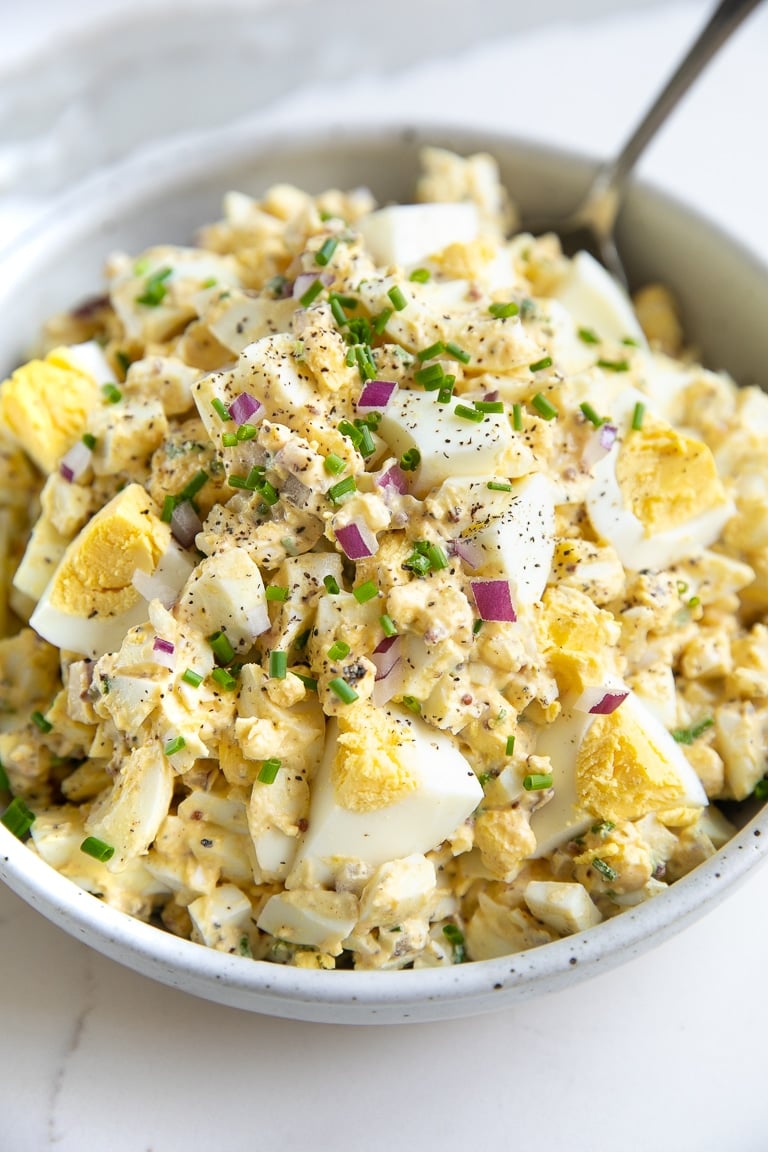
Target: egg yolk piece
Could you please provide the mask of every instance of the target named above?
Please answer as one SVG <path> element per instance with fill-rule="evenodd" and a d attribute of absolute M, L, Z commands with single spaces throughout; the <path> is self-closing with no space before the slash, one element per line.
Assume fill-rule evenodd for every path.
<path fill-rule="evenodd" d="M 380 710 L 364 701 L 352 705 L 338 716 L 337 750 L 331 768 L 331 778 L 336 801 L 341 807 L 354 812 L 368 812 L 391 806 L 417 789 L 420 780 L 401 755 L 405 746 L 415 751 L 415 740 L 405 725 L 399 725 Z"/>
<path fill-rule="evenodd" d="M 726 495 L 718 475 L 714 458 L 708 446 L 700 441 L 682 434 L 667 425 L 646 420 L 642 428 L 629 434 L 623 443 L 616 464 L 616 476 L 624 502 L 641 523 L 646 537 L 671 530 L 715 506 L 727 503 Z"/>
<path fill-rule="evenodd" d="M 56 350 L 44 360 L 33 360 L 19 368 L 0 387 L 0 422 L 43 472 L 49 473 L 55 470 L 61 458 L 84 431 L 88 413 L 99 400 L 99 389 L 95 380 L 89 375 L 56 362 Z"/>

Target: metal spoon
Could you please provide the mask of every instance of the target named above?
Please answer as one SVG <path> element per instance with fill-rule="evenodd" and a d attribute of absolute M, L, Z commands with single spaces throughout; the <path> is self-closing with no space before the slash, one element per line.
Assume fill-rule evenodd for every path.
<path fill-rule="evenodd" d="M 712 57 L 761 0 L 722 0 L 631 136 L 616 157 L 601 166 L 585 198 L 574 212 L 561 221 L 525 221 L 526 230 L 537 235 L 548 231 L 558 233 L 566 256 L 585 249 L 593 255 L 626 287 L 627 279 L 615 242 L 614 225 L 622 205 L 629 175 L 643 152 L 679 101 Z"/>

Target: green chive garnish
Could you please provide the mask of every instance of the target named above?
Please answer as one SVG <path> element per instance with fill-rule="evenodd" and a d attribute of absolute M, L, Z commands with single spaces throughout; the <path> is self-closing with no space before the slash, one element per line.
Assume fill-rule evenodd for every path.
<path fill-rule="evenodd" d="M 587 402 L 580 403 L 580 409 L 585 418 L 597 428 L 607 422 L 605 417 L 600 417 L 592 406 L 592 405 Z"/>
<path fill-rule="evenodd" d="M 551 773 L 529 773 L 523 779 L 523 786 L 526 791 L 534 791 L 546 789 L 552 787 L 553 778 Z"/>
<path fill-rule="evenodd" d="M 546 356 L 529 365 L 529 370 L 534 373 L 539 372 L 552 366 L 552 357 Z"/>
<path fill-rule="evenodd" d="M 434 390 L 440 386 L 445 375 L 442 367 L 439 363 L 435 363 L 424 368 L 417 370 L 414 374 L 414 378 L 415 382 L 422 385 L 428 389 L 433 386 Z"/>
<path fill-rule="evenodd" d="M 592 865 L 607 881 L 612 882 L 616 880 L 619 874 L 605 861 L 598 857 L 592 859 Z"/>
<path fill-rule="evenodd" d="M 122 393 L 118 387 L 113 383 L 106 383 L 101 386 L 101 391 L 107 403 L 114 404 L 122 400 Z"/>
<path fill-rule="evenodd" d="M 502 401 L 474 401 L 474 407 L 479 411 L 485 413 L 503 413 L 504 409 L 504 405 Z"/>
<path fill-rule="evenodd" d="M 756 783 L 754 790 L 755 799 L 762 800 L 768 799 L 768 779 L 763 778 Z"/>
<path fill-rule="evenodd" d="M 82 436 L 82 441 L 88 449 L 92 451 L 95 449 L 97 442 L 96 437 L 91 434 L 86 432 Z"/>
<path fill-rule="evenodd" d="M 356 490 L 356 484 L 354 476 L 349 476 L 329 488 L 327 494 L 329 499 L 334 503 L 340 503 L 345 497 Z"/>
<path fill-rule="evenodd" d="M 468 364 L 471 360 L 471 355 L 454 342 L 446 342 L 445 351 L 448 355 L 464 364 Z"/>
<path fill-rule="evenodd" d="M 136 297 L 136 303 L 151 307 L 157 307 L 163 300 L 167 292 L 165 282 L 172 273 L 172 269 L 168 267 L 162 267 L 146 278 L 143 292 Z"/>
<path fill-rule="evenodd" d="M 396 311 L 401 311 L 407 306 L 409 301 L 398 285 L 395 285 L 388 290 L 387 295 Z"/>
<path fill-rule="evenodd" d="M 6 771 L 1 762 L 0 765 L 0 792 L 10 791 L 10 782 Z"/>
<path fill-rule="evenodd" d="M 268 585 L 265 590 L 265 596 L 267 601 L 282 602 L 286 601 L 289 596 L 289 591 L 287 587 L 274 585 Z"/>
<path fill-rule="evenodd" d="M 36 710 L 32 712 L 31 719 L 41 733 L 46 734 L 52 731 L 53 725 L 45 718 L 41 712 Z"/>
<path fill-rule="evenodd" d="M 255 425 L 245 422 L 238 427 L 236 434 L 236 440 L 240 442 L 253 439 L 257 434 L 257 429 Z"/>
<path fill-rule="evenodd" d="M 335 237 L 328 237 L 323 243 L 315 255 L 315 263 L 320 266 L 326 266 L 329 262 L 334 254 L 338 244 L 338 239 Z"/>
<path fill-rule="evenodd" d="M 513 735 L 507 736 L 505 750 L 507 756 L 511 756 L 514 752 L 515 742 L 515 736 Z"/>
<path fill-rule="evenodd" d="M 200 469 L 180 492 L 177 498 L 178 502 L 181 503 L 192 500 L 208 481 L 209 477 L 208 473 L 204 470 Z"/>
<path fill-rule="evenodd" d="M 640 430 L 642 427 L 645 411 L 645 404 L 641 402 L 637 402 L 634 407 L 631 425 L 632 430 Z"/>
<path fill-rule="evenodd" d="M 437 341 L 428 347 L 417 352 L 417 359 L 421 362 L 434 358 L 442 354 L 446 349 L 446 347 L 442 341 Z"/>
<path fill-rule="evenodd" d="M 487 488 L 493 491 L 508 492 L 512 492 L 512 485 L 506 482 L 488 481 L 487 484 Z"/>
<path fill-rule="evenodd" d="M 212 679 L 225 691 L 234 691 L 237 687 L 237 679 L 228 669 L 221 667 L 217 667 L 212 670 L 211 675 Z"/>
<path fill-rule="evenodd" d="M 273 784 L 281 767 L 281 759 L 273 757 L 264 761 L 260 770 L 257 776 L 258 781 L 265 784 Z"/>
<path fill-rule="evenodd" d="M 605 836 L 606 835 L 615 828 L 614 822 L 607 820 L 603 820 L 598 822 L 591 826 L 590 830 L 592 834 Z"/>
<path fill-rule="evenodd" d="M 474 621 L 472 631 L 475 636 L 479 633 L 483 626 L 483 620 L 479 618 Z"/>
<path fill-rule="evenodd" d="M 374 598 L 378 595 L 378 587 L 372 579 L 353 589 L 353 594 L 358 603 L 362 604 Z"/>
<path fill-rule="evenodd" d="M 371 320 L 373 330 L 377 335 L 381 335 L 384 331 L 389 320 L 393 313 L 393 309 L 389 308 L 386 308 Z"/>
<path fill-rule="evenodd" d="M 541 393 L 537 393 L 533 398 L 531 402 L 535 410 L 546 420 L 551 420 L 557 417 L 558 411 L 556 407 Z"/>
<path fill-rule="evenodd" d="M 186 669 L 181 677 L 183 681 L 193 687 L 199 687 L 204 678 L 203 676 L 192 669 Z"/>
<path fill-rule="evenodd" d="M 115 851 L 113 847 L 97 837 L 88 836 L 80 845 L 80 851 L 88 855 L 101 862 L 105 862 L 111 859 Z"/>
<path fill-rule="evenodd" d="M 323 464 L 325 471 L 332 475 L 338 475 L 343 472 L 346 466 L 346 462 L 335 453 L 330 453 L 324 460 Z"/>
<path fill-rule="evenodd" d="M 336 677 L 329 681 L 329 688 L 343 703 L 348 704 L 353 702 L 358 699 L 358 693 L 341 677 Z"/>
<path fill-rule="evenodd" d="M 350 650 L 350 645 L 343 641 L 336 641 L 328 650 L 327 655 L 330 660 L 335 661 L 343 658 L 349 654 Z"/>
<path fill-rule="evenodd" d="M 400 468 L 404 471 L 414 471 L 419 467 L 421 460 L 421 455 L 419 450 L 414 447 L 406 451 L 401 457 L 399 463 Z"/>
<path fill-rule="evenodd" d="M 21 797 L 16 797 L 10 803 L 0 819 L 1 823 L 14 835 L 21 839 L 28 832 L 36 817 Z"/>
<path fill-rule="evenodd" d="M 578 335 L 582 342 L 593 345 L 600 343 L 600 340 L 596 333 L 591 329 L 586 327 L 580 327 L 578 330 Z"/>
<path fill-rule="evenodd" d="M 329 574 L 323 578 L 323 583 L 327 592 L 332 595 L 336 595 L 340 593 L 340 588 L 336 578 Z"/>
<path fill-rule="evenodd" d="M 187 745 L 183 736 L 177 736 L 167 741 L 164 747 L 164 754 L 167 756 L 171 756 L 180 751 Z"/>
<path fill-rule="evenodd" d="M 224 630 L 218 630 L 207 638 L 209 644 L 220 664 L 227 664 L 234 658 L 235 651 Z"/>
<path fill-rule="evenodd" d="M 285 679 L 287 672 L 287 652 L 280 650 L 271 650 L 269 660 L 269 677 L 275 679 Z"/>
<path fill-rule="evenodd" d="M 396 626 L 388 614 L 382 614 L 379 619 L 384 633 L 386 637 L 392 637 L 398 634 Z"/>
<path fill-rule="evenodd" d="M 302 307 L 308 307 L 319 295 L 323 290 L 324 286 L 321 280 L 318 278 L 309 286 L 298 300 Z"/>
<path fill-rule="evenodd" d="M 470 408 L 469 406 L 459 403 L 454 409 L 454 414 L 458 417 L 472 422 L 479 423 L 483 421 L 485 417 L 484 413 L 475 407 Z"/>
<path fill-rule="evenodd" d="M 115 358 L 124 376 L 127 374 L 132 362 L 131 358 L 122 350 L 115 351 Z"/>
<path fill-rule="evenodd" d="M 431 276 L 429 269 L 421 267 L 415 269 L 410 273 L 409 278 L 410 282 L 425 283 L 430 282 Z"/>
<path fill-rule="evenodd" d="M 714 722 L 712 718 L 708 717 L 697 724 L 688 728 L 676 729 L 671 733 L 676 742 L 686 745 L 690 745 L 705 731 L 712 726 Z"/>
<path fill-rule="evenodd" d="M 219 397 L 214 397 L 211 401 L 211 406 L 222 421 L 231 421 L 232 418 L 224 402 Z"/>
<path fill-rule="evenodd" d="M 513 429 L 516 431 L 521 431 L 523 427 L 522 410 L 522 404 L 518 402 L 513 404 Z"/>
<path fill-rule="evenodd" d="M 345 326 L 348 322 L 348 318 L 336 294 L 332 294 L 329 299 L 332 314 L 337 324 L 341 327 Z"/>
<path fill-rule="evenodd" d="M 415 697 L 411 695 L 406 695 L 402 697 L 402 703 L 410 710 L 416 714 L 421 714 L 421 702 Z"/>
<path fill-rule="evenodd" d="M 628 361 L 625 359 L 618 360 L 602 359 L 603 358 L 597 360 L 597 365 L 605 370 L 616 372 L 623 372 L 628 371 L 630 366 Z"/>
<path fill-rule="evenodd" d="M 175 496 L 168 494 L 164 498 L 161 514 L 161 520 L 166 523 L 170 523 L 177 504 L 177 501 Z"/>
<path fill-rule="evenodd" d="M 222 447 L 232 447 L 236 446 L 238 442 L 238 436 L 234 433 L 224 432 L 221 437 Z"/>
<path fill-rule="evenodd" d="M 437 571 L 448 567 L 448 560 L 445 552 L 439 545 L 433 544 L 429 544 L 426 553 L 431 565 L 432 570 Z"/>
<path fill-rule="evenodd" d="M 495 302 L 490 305 L 488 310 L 491 315 L 496 318 L 501 319 L 511 318 L 518 315 L 520 310 L 518 305 L 514 302 Z"/>
<path fill-rule="evenodd" d="M 308 691 L 317 691 L 318 682 L 317 679 L 297 672 L 291 673 L 296 676 L 304 685 Z"/>

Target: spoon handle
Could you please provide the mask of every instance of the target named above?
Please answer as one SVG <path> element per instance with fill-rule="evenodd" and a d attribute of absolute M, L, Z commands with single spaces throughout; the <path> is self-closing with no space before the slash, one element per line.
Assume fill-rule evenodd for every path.
<path fill-rule="evenodd" d="M 627 178 L 637 161 L 660 127 L 714 54 L 758 4 L 761 0 L 721 0 L 714 12 L 618 155 L 601 169 L 598 179 L 601 194 L 613 209 L 612 224 L 621 202 L 621 191 Z"/>

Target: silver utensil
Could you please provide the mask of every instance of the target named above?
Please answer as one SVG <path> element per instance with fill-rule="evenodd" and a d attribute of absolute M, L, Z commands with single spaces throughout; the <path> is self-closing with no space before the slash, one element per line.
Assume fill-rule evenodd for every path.
<path fill-rule="evenodd" d="M 574 212 L 560 220 L 540 220 L 524 221 L 525 229 L 536 235 L 553 231 L 560 237 L 564 252 L 569 256 L 580 250 L 588 250 L 626 287 L 627 279 L 615 240 L 615 223 L 622 205 L 628 178 L 641 155 L 680 100 L 710 60 L 761 0 L 721 0 L 709 19 L 633 133 L 615 158 L 601 165 L 586 196 Z"/>

